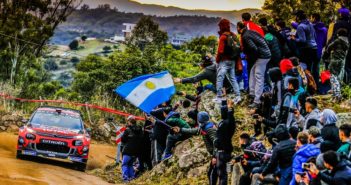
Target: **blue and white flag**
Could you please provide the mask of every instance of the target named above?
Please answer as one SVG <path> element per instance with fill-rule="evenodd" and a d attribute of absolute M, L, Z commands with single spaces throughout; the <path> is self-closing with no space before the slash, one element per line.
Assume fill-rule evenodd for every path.
<path fill-rule="evenodd" d="M 133 79 L 123 84 L 114 91 L 132 104 L 144 111 L 144 112 L 149 113 L 156 107 L 164 102 L 168 101 L 175 92 L 176 91 L 173 80 L 171 74 L 167 71 L 165 71 L 160 73 L 141 76 Z"/>

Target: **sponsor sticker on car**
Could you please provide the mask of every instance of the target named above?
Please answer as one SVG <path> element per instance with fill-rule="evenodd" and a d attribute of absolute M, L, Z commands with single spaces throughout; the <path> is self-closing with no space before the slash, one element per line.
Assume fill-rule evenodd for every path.
<path fill-rule="evenodd" d="M 82 158 L 78 157 L 75 157 L 69 156 L 68 159 L 75 162 L 82 162 Z"/>
<path fill-rule="evenodd" d="M 68 144 L 65 142 L 61 141 L 49 140 L 45 139 L 41 139 L 40 142 L 40 143 L 47 144 L 57 145 L 61 146 L 65 146 Z"/>
<path fill-rule="evenodd" d="M 24 155 L 28 155 L 35 156 L 38 154 L 34 151 L 24 150 L 22 150 L 22 154 Z"/>

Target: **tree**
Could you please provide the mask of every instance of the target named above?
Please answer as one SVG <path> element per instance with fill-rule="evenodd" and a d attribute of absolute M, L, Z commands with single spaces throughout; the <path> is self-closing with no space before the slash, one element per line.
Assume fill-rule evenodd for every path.
<path fill-rule="evenodd" d="M 132 35 L 128 41 L 127 42 L 132 45 L 136 46 L 143 50 L 147 45 L 152 44 L 159 47 L 163 46 L 167 43 L 168 37 L 167 33 L 161 30 L 158 23 L 154 22 L 151 16 L 143 16 L 138 22 L 133 31 L 132 30 Z"/>
<path fill-rule="evenodd" d="M 195 38 L 183 45 L 182 48 L 185 50 L 189 50 L 193 52 L 194 53 L 200 54 L 203 56 L 207 55 L 205 54 L 210 54 L 214 55 L 217 52 L 218 38 L 214 36 L 205 37 L 203 36 L 201 37 Z"/>
<path fill-rule="evenodd" d="M 71 61 L 73 64 L 74 65 L 78 64 L 80 61 L 81 60 L 77 57 L 73 57 L 72 56 Z"/>
<path fill-rule="evenodd" d="M 111 48 L 112 50 L 111 46 L 104 46 L 103 49 L 104 52 L 107 53 L 111 52 Z"/>
<path fill-rule="evenodd" d="M 84 35 L 81 37 L 82 41 L 86 41 L 88 37 L 85 35 Z"/>
<path fill-rule="evenodd" d="M 80 9 L 83 11 L 88 11 L 90 8 L 90 6 L 86 4 L 83 4 Z"/>
<path fill-rule="evenodd" d="M 10 80 L 13 85 L 17 84 L 16 79 L 22 75 L 21 72 L 28 73 L 29 68 L 25 68 L 22 70 L 24 62 L 33 56 L 38 57 L 49 39 L 50 39 L 59 23 L 63 22 L 81 2 L 81 0 L 46 0 L 38 1 L 16 0 L 8 0 L 6 1 L 0 1 L 0 31 L 2 35 L 2 39 L 0 39 L 0 60 L 2 63 L 0 66 L 0 78 L 3 80 Z"/>
<path fill-rule="evenodd" d="M 69 48 L 72 50 L 78 50 L 79 46 L 79 41 L 75 39 L 76 40 L 74 40 L 69 44 Z"/>
<path fill-rule="evenodd" d="M 58 69 L 58 65 L 56 63 L 54 59 L 51 58 L 49 59 L 45 62 L 44 67 L 46 70 L 53 71 Z"/>

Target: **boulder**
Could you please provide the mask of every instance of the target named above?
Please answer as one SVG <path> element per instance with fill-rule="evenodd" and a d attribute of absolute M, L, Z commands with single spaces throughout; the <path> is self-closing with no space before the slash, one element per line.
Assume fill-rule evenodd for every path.
<path fill-rule="evenodd" d="M 199 177 L 204 174 L 206 174 L 207 171 L 209 167 L 209 165 L 205 165 L 203 166 L 202 166 L 195 168 L 190 169 L 188 173 L 187 174 L 187 178 Z M 208 162 L 207 164 L 209 164 Z"/>
<path fill-rule="evenodd" d="M 12 132 L 18 132 L 19 127 L 17 125 L 13 124 L 11 124 L 7 129 L 7 131 Z"/>
<path fill-rule="evenodd" d="M 181 169 L 189 169 L 195 167 L 199 165 L 203 165 L 207 161 L 209 160 L 209 156 L 207 151 L 205 148 L 201 147 L 199 148 L 194 148 L 188 152 L 182 155 L 179 159 L 178 164 Z"/>
<path fill-rule="evenodd" d="M 338 115 L 337 113 L 338 119 L 337 126 L 339 127 L 344 124 L 351 124 L 351 113 L 339 113 Z"/>
<path fill-rule="evenodd" d="M 7 127 L 3 126 L 0 126 L 0 131 L 6 131 Z"/>

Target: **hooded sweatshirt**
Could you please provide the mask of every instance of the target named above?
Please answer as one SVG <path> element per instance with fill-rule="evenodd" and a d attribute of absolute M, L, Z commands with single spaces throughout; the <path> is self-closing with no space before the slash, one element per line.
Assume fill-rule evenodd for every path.
<path fill-rule="evenodd" d="M 219 23 L 218 25 L 220 30 L 218 33 L 219 33 L 219 40 L 217 53 L 216 62 L 218 63 L 222 61 L 231 60 L 233 60 L 232 57 L 226 54 L 225 49 L 226 49 L 227 35 L 232 35 L 236 40 L 235 40 L 239 45 L 239 40 L 237 40 L 237 37 L 230 29 L 230 21 L 226 19 L 222 19 Z"/>
<path fill-rule="evenodd" d="M 329 109 L 326 109 L 322 112 L 321 117 L 321 121 L 324 126 L 323 127 L 321 131 L 321 135 L 324 140 L 324 144 L 326 142 L 330 142 L 334 144 L 333 147 L 336 151 L 340 146 L 341 142 L 339 136 L 339 130 L 336 125 L 337 119 L 338 121 L 337 116 L 333 110 Z"/>
<path fill-rule="evenodd" d="M 296 36 L 297 36 L 296 41 L 298 43 L 298 47 L 301 49 L 307 48 L 316 49 L 317 49 L 316 37 L 316 33 L 314 28 L 312 24 L 307 20 L 303 20 L 298 26 Z"/>
<path fill-rule="evenodd" d="M 325 46 L 327 42 L 327 38 L 328 30 L 323 22 L 317 22 L 315 23 L 314 24 L 314 28 L 316 32 L 316 36 L 317 48 L 318 58 L 321 58 L 322 55 L 322 51 Z"/>
<path fill-rule="evenodd" d="M 265 35 L 265 39 L 268 45 L 271 52 L 271 64 L 275 67 L 277 67 L 278 66 L 281 59 L 282 54 L 281 53 L 279 39 L 278 41 L 277 37 L 270 33 L 268 33 Z"/>

